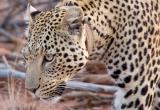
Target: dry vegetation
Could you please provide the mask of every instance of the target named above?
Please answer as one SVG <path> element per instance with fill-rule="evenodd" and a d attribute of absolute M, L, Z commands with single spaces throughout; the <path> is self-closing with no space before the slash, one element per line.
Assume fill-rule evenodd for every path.
<path fill-rule="evenodd" d="M 58 103 L 54 104 L 50 102 L 47 103 L 35 98 L 31 97 L 31 96 L 24 88 L 24 80 L 16 78 L 14 78 L 10 76 L 11 77 L 4 78 L 0 78 L 0 110 L 109 110 L 110 108 L 112 98 L 112 94 L 102 93 L 96 93 L 83 91 L 79 90 L 79 91 L 68 89 L 66 89 L 64 94 L 62 98 Z M 14 69 L 25 72 L 25 69 L 23 64 L 23 60 L 22 56 L 20 52 L 21 49 L 25 43 L 24 35 L 25 25 L 26 27 L 23 17 L 27 4 L 27 0 L 0 0 L 0 56 L 0 70 L 2 70 L 7 63 Z M 105 68 L 103 64 L 97 62 L 95 63 L 89 63 L 85 72 L 77 74 L 74 79 L 80 81 L 93 83 L 105 85 L 108 84 L 112 84 L 112 82 L 107 77 L 105 72 Z M 33 5 L 40 9 L 48 9 L 54 6 L 55 4 L 58 0 L 31 0 L 33 1 Z"/>

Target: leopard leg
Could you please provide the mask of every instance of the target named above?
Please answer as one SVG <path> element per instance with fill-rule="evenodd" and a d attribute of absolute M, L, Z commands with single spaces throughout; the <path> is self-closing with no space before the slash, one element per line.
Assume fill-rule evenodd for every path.
<path fill-rule="evenodd" d="M 142 75 L 136 74 L 125 74 L 119 75 L 119 79 L 117 80 L 116 84 L 119 88 L 119 90 L 115 93 L 112 108 L 112 110 L 152 110 L 153 107 L 154 95 L 156 91 L 155 90 L 158 80 L 157 81 L 158 75 L 159 74 L 152 74 L 152 77 L 150 77 L 147 73 L 153 73 L 152 72 L 152 70 L 146 69 L 145 71 Z M 156 110 L 160 110 L 160 109 L 156 109 Z M 112 75 L 113 77 L 113 74 Z M 121 80 L 122 79 L 124 80 Z"/>
<path fill-rule="evenodd" d="M 143 86 L 142 87 L 144 91 L 142 93 L 142 90 L 138 89 L 134 88 L 136 89 L 125 90 L 127 89 L 120 89 L 116 92 L 114 96 L 115 96 L 114 99 L 112 107 L 112 110 L 151 110 L 154 96 L 154 90 L 152 89 L 147 88 L 147 86 L 145 85 Z M 160 110 L 159 108 L 155 110 Z M 142 95 L 143 93 L 143 97 Z M 149 92 L 146 92 L 147 91 Z"/>

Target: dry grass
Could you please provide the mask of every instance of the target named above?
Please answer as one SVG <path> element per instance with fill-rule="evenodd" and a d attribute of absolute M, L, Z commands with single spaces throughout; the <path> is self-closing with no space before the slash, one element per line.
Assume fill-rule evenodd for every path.
<path fill-rule="evenodd" d="M 64 106 L 66 105 L 60 106 L 60 104 L 53 104 L 50 102 L 44 102 L 40 100 L 32 98 L 24 88 L 24 84 L 20 80 L 16 80 L 10 77 L 10 79 L 9 77 L 7 81 L 6 79 L 1 79 L 1 81 L 0 81 L 3 86 L 0 91 L 0 108 L 1 108 L 0 110 L 64 110 L 63 107 Z"/>

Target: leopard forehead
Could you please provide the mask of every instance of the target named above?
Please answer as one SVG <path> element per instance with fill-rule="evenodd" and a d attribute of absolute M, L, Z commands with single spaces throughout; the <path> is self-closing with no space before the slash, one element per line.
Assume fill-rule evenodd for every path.
<path fill-rule="evenodd" d="M 29 49 L 31 54 L 35 54 L 41 48 L 46 49 L 44 50 L 50 49 L 51 46 L 52 46 L 53 49 L 53 45 L 51 45 L 48 48 L 47 45 L 49 45 L 49 44 L 46 43 L 53 43 L 57 45 L 57 42 L 55 42 L 59 39 L 61 39 L 60 42 L 64 42 L 61 40 L 63 40 L 67 39 L 67 34 L 66 36 L 63 30 L 63 33 L 60 29 L 61 26 L 63 21 L 66 10 L 62 9 L 53 9 L 49 11 L 43 11 L 39 13 L 36 14 L 33 19 L 33 22 L 30 22 L 26 31 L 28 40 L 28 45 L 27 43 L 28 49 Z M 50 37 L 55 37 L 51 39 L 53 40 L 51 42 Z M 65 36 L 66 38 L 64 38 Z"/>
<path fill-rule="evenodd" d="M 52 26 L 53 29 L 57 29 L 59 25 L 60 26 L 62 22 L 62 18 L 63 19 L 66 12 L 66 10 L 64 9 L 57 8 L 53 9 L 49 11 L 43 11 L 39 13 L 35 16 L 33 26 L 32 24 L 34 30 L 34 27 L 36 28 L 35 30 L 38 30 L 43 31 L 39 29 L 39 27 L 50 26 Z"/>

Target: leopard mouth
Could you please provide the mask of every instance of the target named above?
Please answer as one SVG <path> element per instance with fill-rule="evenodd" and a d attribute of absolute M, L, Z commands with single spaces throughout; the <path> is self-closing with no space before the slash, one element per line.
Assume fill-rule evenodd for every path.
<path fill-rule="evenodd" d="M 53 92 L 49 92 L 51 93 L 46 97 L 41 97 L 41 99 L 46 100 L 50 100 L 54 99 L 54 98 L 62 95 L 65 89 L 66 83 L 65 82 L 61 82 L 54 90 L 50 90 Z"/>

